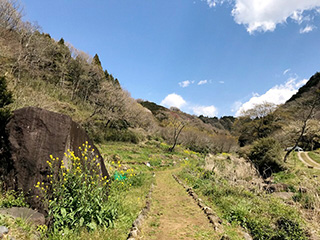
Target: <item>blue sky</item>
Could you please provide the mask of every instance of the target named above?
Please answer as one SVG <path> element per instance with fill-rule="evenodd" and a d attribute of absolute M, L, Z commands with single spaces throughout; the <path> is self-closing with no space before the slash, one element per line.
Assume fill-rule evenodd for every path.
<path fill-rule="evenodd" d="M 153 0 L 61 0 L 49 1 L 21 0 L 25 13 L 25 20 L 38 23 L 43 30 L 59 41 L 61 37 L 75 47 L 91 55 L 98 53 L 104 69 L 118 78 L 123 88 L 129 91 L 133 97 L 148 100 L 167 106 L 175 106 L 186 112 L 197 115 L 201 114 L 211 116 L 237 115 L 242 111 L 264 101 L 282 103 L 287 99 L 316 72 L 320 70 L 320 0 Z"/>

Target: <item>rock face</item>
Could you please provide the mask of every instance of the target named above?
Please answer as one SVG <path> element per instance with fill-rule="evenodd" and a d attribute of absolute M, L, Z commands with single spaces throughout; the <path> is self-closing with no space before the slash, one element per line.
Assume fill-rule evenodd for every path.
<path fill-rule="evenodd" d="M 109 177 L 109 176 L 100 153 L 83 129 L 69 117 L 65 115 L 48 111 L 43 109 L 32 107 L 27 107 L 15 111 L 12 117 L 6 126 L 6 130 L 8 137 L 8 143 L 10 151 L 10 157 L 6 159 L 6 163 L 0 166 L 0 174 L 2 174 L 3 180 L 6 188 L 16 189 L 20 189 L 29 196 L 28 201 L 31 207 L 38 209 L 43 212 L 40 205 L 39 200 L 35 198 L 36 192 L 34 185 L 39 181 L 43 181 L 49 172 L 47 161 L 50 155 L 64 159 L 64 154 L 69 149 L 75 152 L 75 155 L 79 155 L 79 147 L 87 141 L 95 150 L 95 154 L 99 156 L 101 175 Z"/>
<path fill-rule="evenodd" d="M 45 216 L 42 214 L 34 210 L 28 208 L 22 207 L 11 207 L 13 208 L 5 209 L 0 209 L 0 214 L 4 215 L 8 215 L 14 218 L 21 218 L 25 220 L 30 223 L 32 223 L 36 225 L 44 225 L 45 223 Z"/>

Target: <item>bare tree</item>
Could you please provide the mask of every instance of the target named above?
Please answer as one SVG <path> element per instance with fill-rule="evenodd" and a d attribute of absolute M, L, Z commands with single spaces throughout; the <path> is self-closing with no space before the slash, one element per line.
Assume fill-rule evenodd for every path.
<path fill-rule="evenodd" d="M 307 109 L 303 111 L 302 118 L 302 125 L 297 137 L 294 142 L 295 142 L 294 146 L 288 150 L 284 157 L 283 161 L 286 162 L 288 157 L 292 151 L 294 151 L 301 141 L 307 129 L 308 121 L 313 118 L 315 110 L 318 107 L 320 99 L 319 96 L 319 92 L 316 92 L 315 95 L 311 100 L 309 99 L 303 104 L 297 105 L 302 108 L 307 108 Z"/>
<path fill-rule="evenodd" d="M 6 31 L 10 31 L 18 29 L 21 22 L 22 13 L 22 9 L 18 1 L 14 0 L 0 0 L 0 36 Z"/>
<path fill-rule="evenodd" d="M 178 140 L 179 137 L 182 131 L 186 125 L 187 124 L 183 121 L 178 119 L 178 115 L 174 113 L 172 113 L 172 116 L 169 125 L 170 126 L 173 128 L 172 136 L 172 140 L 173 144 L 169 149 L 170 152 L 173 152 L 175 147 L 176 147 Z"/>

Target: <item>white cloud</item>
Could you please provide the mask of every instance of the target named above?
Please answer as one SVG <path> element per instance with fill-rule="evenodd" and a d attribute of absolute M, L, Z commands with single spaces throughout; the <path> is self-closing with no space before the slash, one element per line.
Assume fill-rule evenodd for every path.
<path fill-rule="evenodd" d="M 251 34 L 257 31 L 263 32 L 270 31 L 274 31 L 277 25 L 284 23 L 289 19 L 291 19 L 300 24 L 305 21 L 311 21 L 312 17 L 310 15 L 306 15 L 306 11 L 315 10 L 313 13 L 309 12 L 307 13 L 312 14 L 320 14 L 320 0 L 229 0 L 233 5 L 232 15 L 236 23 L 245 25 L 247 30 Z M 217 3 L 223 3 L 223 0 L 207 0 L 207 4 L 211 7 L 217 6 Z"/>
<path fill-rule="evenodd" d="M 191 83 L 191 81 L 187 80 L 185 81 L 179 82 L 179 85 L 184 88 L 189 86 Z"/>
<path fill-rule="evenodd" d="M 200 115 L 211 117 L 212 117 L 216 116 L 218 112 L 215 106 L 211 105 L 212 106 L 195 106 L 191 107 L 192 110 L 194 114 L 199 116 Z"/>
<path fill-rule="evenodd" d="M 301 28 L 300 31 L 301 34 L 306 33 L 308 33 L 314 30 L 315 28 L 316 27 L 312 25 L 308 25 L 304 28 Z"/>
<path fill-rule="evenodd" d="M 265 103 L 263 102 L 268 102 L 276 104 L 281 104 L 286 102 L 291 96 L 297 92 L 299 88 L 305 84 L 308 80 L 306 79 L 301 80 L 297 81 L 297 77 L 295 78 L 290 78 L 283 84 L 274 86 L 265 93 L 261 95 L 254 93 L 250 100 L 242 104 L 238 104 L 241 102 L 235 102 L 233 109 L 237 113 L 234 115 L 238 116 L 240 115 L 242 111 L 245 111 L 254 107 L 255 105 Z M 234 108 L 235 107 L 237 107 L 237 109 Z"/>
<path fill-rule="evenodd" d="M 206 80 L 200 80 L 198 83 L 198 85 L 203 85 L 208 83 L 208 81 Z"/>
<path fill-rule="evenodd" d="M 175 107 L 180 108 L 185 105 L 186 105 L 186 101 L 179 95 L 175 93 L 174 93 L 167 95 L 161 102 L 160 104 L 167 107 Z"/>
<path fill-rule="evenodd" d="M 226 82 L 223 81 L 219 81 L 220 84 L 224 84 Z"/>
<path fill-rule="evenodd" d="M 210 8 L 213 7 L 217 6 L 216 5 L 216 1 L 214 0 L 206 0 L 206 1 Z"/>
<path fill-rule="evenodd" d="M 284 69 L 283 75 L 286 75 L 291 69 L 290 68 L 285 70 Z"/>

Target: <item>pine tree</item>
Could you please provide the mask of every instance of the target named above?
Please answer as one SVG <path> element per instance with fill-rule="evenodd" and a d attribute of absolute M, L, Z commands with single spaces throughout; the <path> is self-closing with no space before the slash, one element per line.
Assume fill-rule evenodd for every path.
<path fill-rule="evenodd" d="M 98 55 L 96 53 L 95 56 L 93 58 L 93 64 L 98 66 L 101 67 L 101 62 Z"/>

